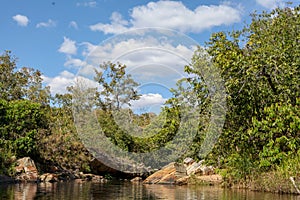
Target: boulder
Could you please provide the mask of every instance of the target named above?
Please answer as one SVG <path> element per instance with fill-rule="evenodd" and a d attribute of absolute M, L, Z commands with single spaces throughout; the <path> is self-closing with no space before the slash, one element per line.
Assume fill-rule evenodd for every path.
<path fill-rule="evenodd" d="M 186 168 L 186 172 L 189 176 L 194 174 L 201 175 L 210 175 L 214 174 L 214 167 L 210 166 L 203 165 L 204 160 L 200 160 L 202 161 L 192 163 L 191 165 Z"/>
<path fill-rule="evenodd" d="M 45 174 L 43 174 L 39 177 L 42 182 L 52 182 L 50 183 L 54 182 L 58 182 L 59 180 L 59 178 L 57 174 L 47 173 Z"/>
<path fill-rule="evenodd" d="M 134 161 L 129 159 L 121 158 L 117 158 L 111 157 L 111 156 L 104 153 L 100 154 L 97 154 L 97 157 L 92 159 L 90 163 L 91 171 L 94 174 L 107 174 L 107 173 L 114 177 L 133 177 L 140 176 L 142 177 L 147 175 L 154 170 L 149 167 L 146 166 L 142 163 L 137 163 Z M 96 149 L 91 149 L 98 153 L 100 151 Z"/>
<path fill-rule="evenodd" d="M 34 162 L 30 157 L 23 157 L 25 158 L 18 159 L 17 162 L 17 166 L 15 167 L 16 175 L 16 180 L 32 182 L 36 182 L 39 181 L 38 172 L 38 171 Z"/>
<path fill-rule="evenodd" d="M 188 184 L 189 178 L 191 177 L 187 176 L 183 176 L 185 177 L 178 178 L 175 183 L 177 185 L 184 185 Z"/>
<path fill-rule="evenodd" d="M 182 171 L 176 171 L 176 169 L 182 170 L 183 169 L 182 164 L 174 162 L 172 162 L 164 167 L 160 170 L 154 173 L 145 179 L 143 183 L 148 184 L 177 184 L 177 180 L 185 176 L 185 173 L 182 173 Z"/>
<path fill-rule="evenodd" d="M 195 162 L 192 158 L 188 157 L 184 159 L 183 162 L 183 163 L 186 167 L 194 163 Z"/>
<path fill-rule="evenodd" d="M 102 176 L 98 175 L 93 175 L 92 180 L 91 181 L 95 183 L 105 183 L 109 181 Z"/>
<path fill-rule="evenodd" d="M 204 166 L 201 168 L 202 174 L 203 175 L 210 175 L 214 174 L 214 167 L 212 166 Z"/>
<path fill-rule="evenodd" d="M 197 174 L 202 172 L 202 167 L 201 163 L 195 162 L 194 163 L 187 167 L 186 170 L 187 175 L 189 176 L 193 174 Z"/>

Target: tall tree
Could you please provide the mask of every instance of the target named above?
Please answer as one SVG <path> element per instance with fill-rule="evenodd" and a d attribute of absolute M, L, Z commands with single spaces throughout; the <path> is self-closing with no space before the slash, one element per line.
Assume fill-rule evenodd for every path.
<path fill-rule="evenodd" d="M 269 13 L 255 14 L 252 15 L 252 23 L 242 30 L 229 33 L 220 32 L 212 35 L 208 45 L 208 51 L 211 56 L 214 63 L 220 70 L 225 83 L 226 90 L 228 94 L 227 99 L 228 111 L 224 133 L 221 137 L 218 150 L 218 154 L 226 157 L 232 154 L 240 154 L 243 159 L 248 159 L 257 160 L 259 156 L 258 152 L 267 147 L 268 142 L 272 140 L 275 141 L 282 136 L 289 135 L 290 139 L 296 136 L 300 129 L 286 129 L 290 131 L 279 131 L 271 137 L 264 137 L 267 135 L 261 128 L 257 127 L 259 121 L 265 121 L 269 114 L 266 110 L 281 110 L 281 103 L 285 107 L 297 107 L 297 99 L 300 95 L 299 83 L 300 81 L 300 40 L 299 36 L 300 28 L 300 6 L 293 8 L 278 8 Z M 274 115 L 273 119 L 267 118 L 270 120 L 282 120 L 281 116 Z M 279 148 L 279 152 L 287 151 L 286 148 Z M 292 115 L 296 121 L 299 120 L 293 113 Z M 267 126 L 278 125 L 270 122 Z M 293 143 L 300 146 L 299 140 Z M 288 146 L 289 139 L 284 142 Z M 256 128 L 255 135 L 251 135 Z M 255 137 L 260 134 L 262 137 Z"/>
<path fill-rule="evenodd" d="M 50 92 L 49 87 L 43 87 L 42 82 L 42 75 L 40 71 L 32 69 L 33 68 L 24 67 L 18 70 L 16 64 L 17 59 L 11 55 L 11 51 L 7 51 L 2 55 L 0 57 L 0 98 L 8 101 L 12 100 L 27 99 L 39 103 L 45 104 L 49 105 Z"/>
<path fill-rule="evenodd" d="M 95 70 L 96 74 L 95 79 L 100 85 L 103 89 L 98 93 L 99 103 L 101 108 L 105 110 L 110 110 L 115 109 L 120 110 L 121 107 L 125 105 L 130 105 L 130 100 L 138 100 L 140 97 L 136 89 L 139 84 L 135 82 L 130 74 L 126 74 L 126 66 L 119 63 L 115 64 L 115 63 L 108 62 L 100 65 L 101 70 Z"/>

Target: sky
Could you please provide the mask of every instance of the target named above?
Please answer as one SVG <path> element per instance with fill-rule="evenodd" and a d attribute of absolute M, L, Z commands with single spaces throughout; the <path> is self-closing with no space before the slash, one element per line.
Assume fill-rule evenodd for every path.
<path fill-rule="evenodd" d="M 131 73 L 134 79 L 141 84 L 138 89 L 143 97 L 138 101 L 134 102 L 134 106 L 138 109 L 156 110 L 170 95 L 169 89 L 175 86 L 176 81 L 185 76 L 183 69 L 184 65 L 188 64 L 197 45 L 202 45 L 209 40 L 211 33 L 219 31 L 228 31 L 237 30 L 250 23 L 250 13 L 257 12 L 264 10 L 269 11 L 275 7 L 288 5 L 282 0 L 243 0 L 239 1 L 195 0 L 169 1 L 123 0 L 59 0 L 12 0 L 2 2 L 0 16 L 0 53 L 9 50 L 18 58 L 17 66 L 34 68 L 39 70 L 43 73 L 44 85 L 50 86 L 52 94 L 66 92 L 66 87 L 72 85 L 77 78 L 81 77 L 93 86 L 93 68 L 106 61 L 120 62 L 127 65 L 128 73 Z M 293 6 L 299 5 L 300 0 L 293 0 Z"/>

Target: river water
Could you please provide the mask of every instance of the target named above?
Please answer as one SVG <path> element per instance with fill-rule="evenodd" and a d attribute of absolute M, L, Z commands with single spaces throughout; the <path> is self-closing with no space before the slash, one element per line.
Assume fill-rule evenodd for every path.
<path fill-rule="evenodd" d="M 208 186 L 183 186 L 161 185 L 146 185 L 128 182 L 124 182 L 97 183 L 85 182 L 65 182 L 61 183 L 17 184 L 4 185 L 0 183 L 0 199 L 33 200 L 33 199 L 50 200 L 55 199 L 64 200 L 105 199 L 111 200 L 115 199 L 117 200 L 140 199 L 152 200 L 156 199 L 179 200 L 192 200 L 196 199 L 203 200 L 277 200 L 300 200 L 300 196 L 288 195 L 282 195 L 249 191 L 245 190 L 239 190 L 223 189 L 218 187 Z"/>

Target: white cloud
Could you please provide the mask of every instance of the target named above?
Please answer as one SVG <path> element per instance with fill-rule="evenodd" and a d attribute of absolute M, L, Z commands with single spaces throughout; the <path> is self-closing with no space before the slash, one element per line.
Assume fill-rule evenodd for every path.
<path fill-rule="evenodd" d="M 78 25 L 77 24 L 75 21 L 71 21 L 69 24 L 69 27 L 71 27 L 75 29 L 78 29 Z"/>
<path fill-rule="evenodd" d="M 164 40 L 166 41 L 160 41 L 161 37 L 147 36 L 139 38 L 133 38 L 125 39 L 116 43 L 107 43 L 97 47 L 89 48 L 93 51 L 86 53 L 87 57 L 86 62 L 93 66 L 97 66 L 105 61 L 119 62 L 127 65 L 127 72 L 131 74 L 139 83 L 152 82 L 158 82 L 168 86 L 169 87 L 173 87 L 178 79 L 183 77 L 184 66 L 190 63 L 190 60 L 196 47 L 195 42 L 193 46 L 187 46 L 181 43 L 183 39 L 179 37 L 179 44 L 171 44 L 172 41 Z M 88 71 L 93 73 L 93 69 Z M 176 39 L 173 38 L 169 40 Z"/>
<path fill-rule="evenodd" d="M 65 63 L 64 62 L 64 66 L 68 67 L 68 66 L 70 67 L 77 68 L 77 69 L 81 67 L 86 66 L 87 64 L 86 62 L 81 60 L 81 59 L 69 57 L 67 57 L 67 59 Z"/>
<path fill-rule="evenodd" d="M 12 17 L 14 21 L 15 20 L 16 21 L 18 25 L 23 26 L 27 26 L 29 22 L 29 21 L 28 17 L 23 15 L 18 14 Z"/>
<path fill-rule="evenodd" d="M 284 6 L 284 2 L 286 1 L 280 0 L 256 0 L 257 3 L 266 8 L 271 9 L 278 7 L 280 7 Z"/>
<path fill-rule="evenodd" d="M 150 108 L 152 107 L 159 106 L 159 107 L 164 104 L 167 99 L 165 98 L 160 94 L 156 93 L 149 93 L 147 94 L 142 94 L 142 95 L 139 100 L 131 101 L 131 108 L 135 110 L 139 110 L 146 109 L 150 107 Z"/>
<path fill-rule="evenodd" d="M 87 2 L 78 2 L 77 1 L 76 6 L 91 7 L 96 7 L 97 6 L 97 2 L 95 1 L 89 1 Z"/>
<path fill-rule="evenodd" d="M 44 76 L 42 77 L 44 81 L 47 85 L 48 86 L 50 86 L 50 90 L 53 95 L 57 93 L 58 93 L 62 94 L 67 92 L 66 87 L 74 85 L 74 82 L 75 76 L 73 73 L 66 71 L 62 71 L 58 76 L 54 77 L 53 78 Z"/>
<path fill-rule="evenodd" d="M 36 25 L 37 28 L 46 27 L 55 27 L 56 26 L 56 22 L 51 19 L 50 19 L 46 22 L 41 22 Z"/>
<path fill-rule="evenodd" d="M 113 12 L 110 18 L 111 22 L 111 24 L 106 24 L 100 23 L 93 25 L 90 26 L 90 29 L 93 31 L 101 31 L 105 33 L 106 34 L 111 33 L 115 34 L 116 33 L 121 33 L 127 31 L 128 29 L 126 26 L 128 25 L 128 21 L 127 21 L 123 19 L 121 14 L 117 12 Z"/>
<path fill-rule="evenodd" d="M 64 37 L 64 42 L 63 42 L 58 50 L 59 52 L 67 54 L 74 54 L 72 55 L 76 54 L 77 50 L 76 43 L 75 41 L 68 39 L 70 38 Z"/>
<path fill-rule="evenodd" d="M 160 27 L 177 30 L 183 32 L 189 32 L 198 33 L 213 26 L 228 25 L 241 21 L 241 10 L 238 8 L 234 8 L 227 3 L 216 6 L 214 5 L 206 6 L 202 5 L 193 10 L 188 9 L 182 2 L 176 1 L 161 1 L 155 2 L 151 2 L 146 5 L 134 7 L 130 14 L 130 19 L 128 22 L 122 18 L 121 14 L 114 12 L 111 17 L 111 24 L 106 24 L 100 23 L 90 26 L 90 30 L 103 32 L 106 34 L 110 33 L 114 34 L 137 28 L 150 27 Z"/>
<path fill-rule="evenodd" d="M 65 89 L 69 86 L 74 86 L 76 81 L 78 80 L 82 80 L 86 85 L 87 83 L 87 87 L 96 87 L 99 85 L 94 81 L 90 80 L 80 76 L 76 76 L 76 75 L 68 71 L 64 70 L 58 76 L 54 77 L 50 77 L 42 76 L 44 83 L 46 83 L 47 86 L 50 86 L 50 91 L 52 95 L 54 95 L 58 93 L 61 94 L 63 94 L 67 92 L 67 89 Z"/>

